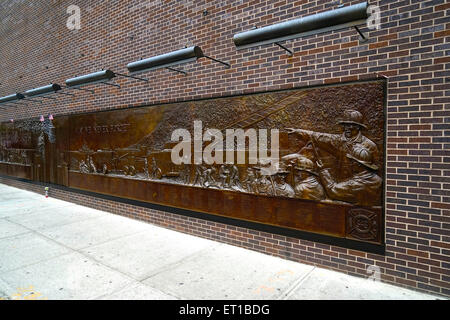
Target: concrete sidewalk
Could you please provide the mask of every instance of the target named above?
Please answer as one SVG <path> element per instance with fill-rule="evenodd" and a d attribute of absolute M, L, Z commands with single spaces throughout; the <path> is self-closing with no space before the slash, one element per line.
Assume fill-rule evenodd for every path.
<path fill-rule="evenodd" d="M 209 299 L 228 299 L 233 300 L 260 299 L 438 299 L 442 298 L 305 265 L 169 230 L 123 217 L 65 202 L 0 184 L 0 299 L 190 299 L 196 300 Z"/>

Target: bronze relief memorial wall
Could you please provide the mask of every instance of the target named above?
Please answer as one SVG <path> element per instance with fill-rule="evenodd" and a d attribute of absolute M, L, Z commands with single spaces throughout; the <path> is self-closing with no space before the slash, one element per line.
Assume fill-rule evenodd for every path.
<path fill-rule="evenodd" d="M 1 124 L 0 169 L 1 174 L 124 198 L 147 202 L 272 226 L 375 244 L 383 244 L 384 177 L 385 173 L 385 81 L 372 81 L 324 86 L 186 102 L 92 113 L 58 116 L 52 121 L 24 120 Z M 174 164 L 171 159 L 172 149 L 179 142 L 170 140 L 175 129 L 186 129 L 191 133 L 193 146 L 195 142 L 194 121 L 201 121 L 203 129 L 215 128 L 227 137 L 227 129 L 267 129 L 269 153 L 271 147 L 270 130 L 279 129 L 279 161 L 276 171 L 267 174 L 266 162 L 249 163 L 248 150 L 245 163 L 197 164 L 193 162 L 194 154 L 188 157 L 190 164 Z M 209 143 L 202 141 L 202 151 Z"/>

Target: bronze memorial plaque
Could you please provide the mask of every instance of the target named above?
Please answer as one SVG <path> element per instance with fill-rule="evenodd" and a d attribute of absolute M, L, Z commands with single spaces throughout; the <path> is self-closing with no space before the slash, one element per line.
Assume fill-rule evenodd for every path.
<path fill-rule="evenodd" d="M 279 227 L 378 244 L 383 244 L 383 222 L 385 159 L 385 80 L 373 80 L 363 82 L 314 87 L 143 107 L 57 117 L 53 120 L 25 120 L 3 123 L 0 132 L 0 174 L 110 195 Z"/>

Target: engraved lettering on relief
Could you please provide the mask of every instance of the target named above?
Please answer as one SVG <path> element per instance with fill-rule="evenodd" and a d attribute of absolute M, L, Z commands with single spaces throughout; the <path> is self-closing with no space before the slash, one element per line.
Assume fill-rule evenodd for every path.
<path fill-rule="evenodd" d="M 111 125 L 90 126 L 80 127 L 77 131 L 81 134 L 88 134 L 86 135 L 95 134 L 101 134 L 120 133 L 124 133 L 128 131 L 131 124 L 113 124 Z"/>

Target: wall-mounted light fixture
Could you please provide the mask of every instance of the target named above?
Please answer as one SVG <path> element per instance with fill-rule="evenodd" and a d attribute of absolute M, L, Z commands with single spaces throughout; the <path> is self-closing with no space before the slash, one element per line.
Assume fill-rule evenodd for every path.
<path fill-rule="evenodd" d="M 294 39 L 301 37 L 352 27 L 354 27 L 361 36 L 363 41 L 367 41 L 367 37 L 360 30 L 357 26 L 366 24 L 368 16 L 367 10 L 369 5 L 366 1 L 361 3 L 324 12 L 285 22 L 272 25 L 257 29 L 251 30 L 234 35 L 233 40 L 238 50 L 274 43 L 287 51 L 292 55 L 291 51 L 280 44 L 278 42 Z"/>
<path fill-rule="evenodd" d="M 24 93 L 26 97 L 32 98 L 36 98 L 36 97 L 48 99 L 56 99 L 51 97 L 46 96 L 52 94 L 57 93 L 61 93 L 58 91 L 62 90 L 61 86 L 57 84 L 51 84 L 49 85 L 29 90 Z"/>
<path fill-rule="evenodd" d="M 226 68 L 230 68 L 229 64 L 210 57 L 204 54 L 201 48 L 197 46 L 186 48 L 168 53 L 134 62 L 128 64 L 127 67 L 131 74 L 164 68 L 169 69 L 169 70 L 182 73 L 186 75 L 187 73 L 183 71 L 172 68 L 170 67 L 177 65 L 183 64 L 196 61 L 201 58 L 206 58 L 222 64 L 226 66 Z"/>
<path fill-rule="evenodd" d="M 25 105 L 16 101 L 22 100 L 26 97 L 24 95 L 20 93 L 15 93 L 17 94 L 14 94 L 6 96 L 0 98 L 0 104 L 4 104 L 6 105 L 8 104 L 12 104 Z"/>
<path fill-rule="evenodd" d="M 116 76 L 111 70 L 103 70 L 101 71 L 81 76 L 68 79 L 65 81 L 67 88 L 72 89 L 88 91 L 94 94 L 94 91 L 80 88 L 82 86 L 86 85 L 99 83 L 117 86 L 119 85 L 112 84 L 106 83 Z"/>
<path fill-rule="evenodd" d="M 65 81 L 67 88 L 72 89 L 83 90 L 93 92 L 92 90 L 82 89 L 79 87 L 86 85 L 94 84 L 99 83 L 112 86 L 119 87 L 120 89 L 120 85 L 111 83 L 108 82 L 117 76 L 126 77 L 148 82 L 148 80 L 146 79 L 116 73 L 110 70 L 104 70 L 97 72 L 77 77 L 69 79 Z"/>

